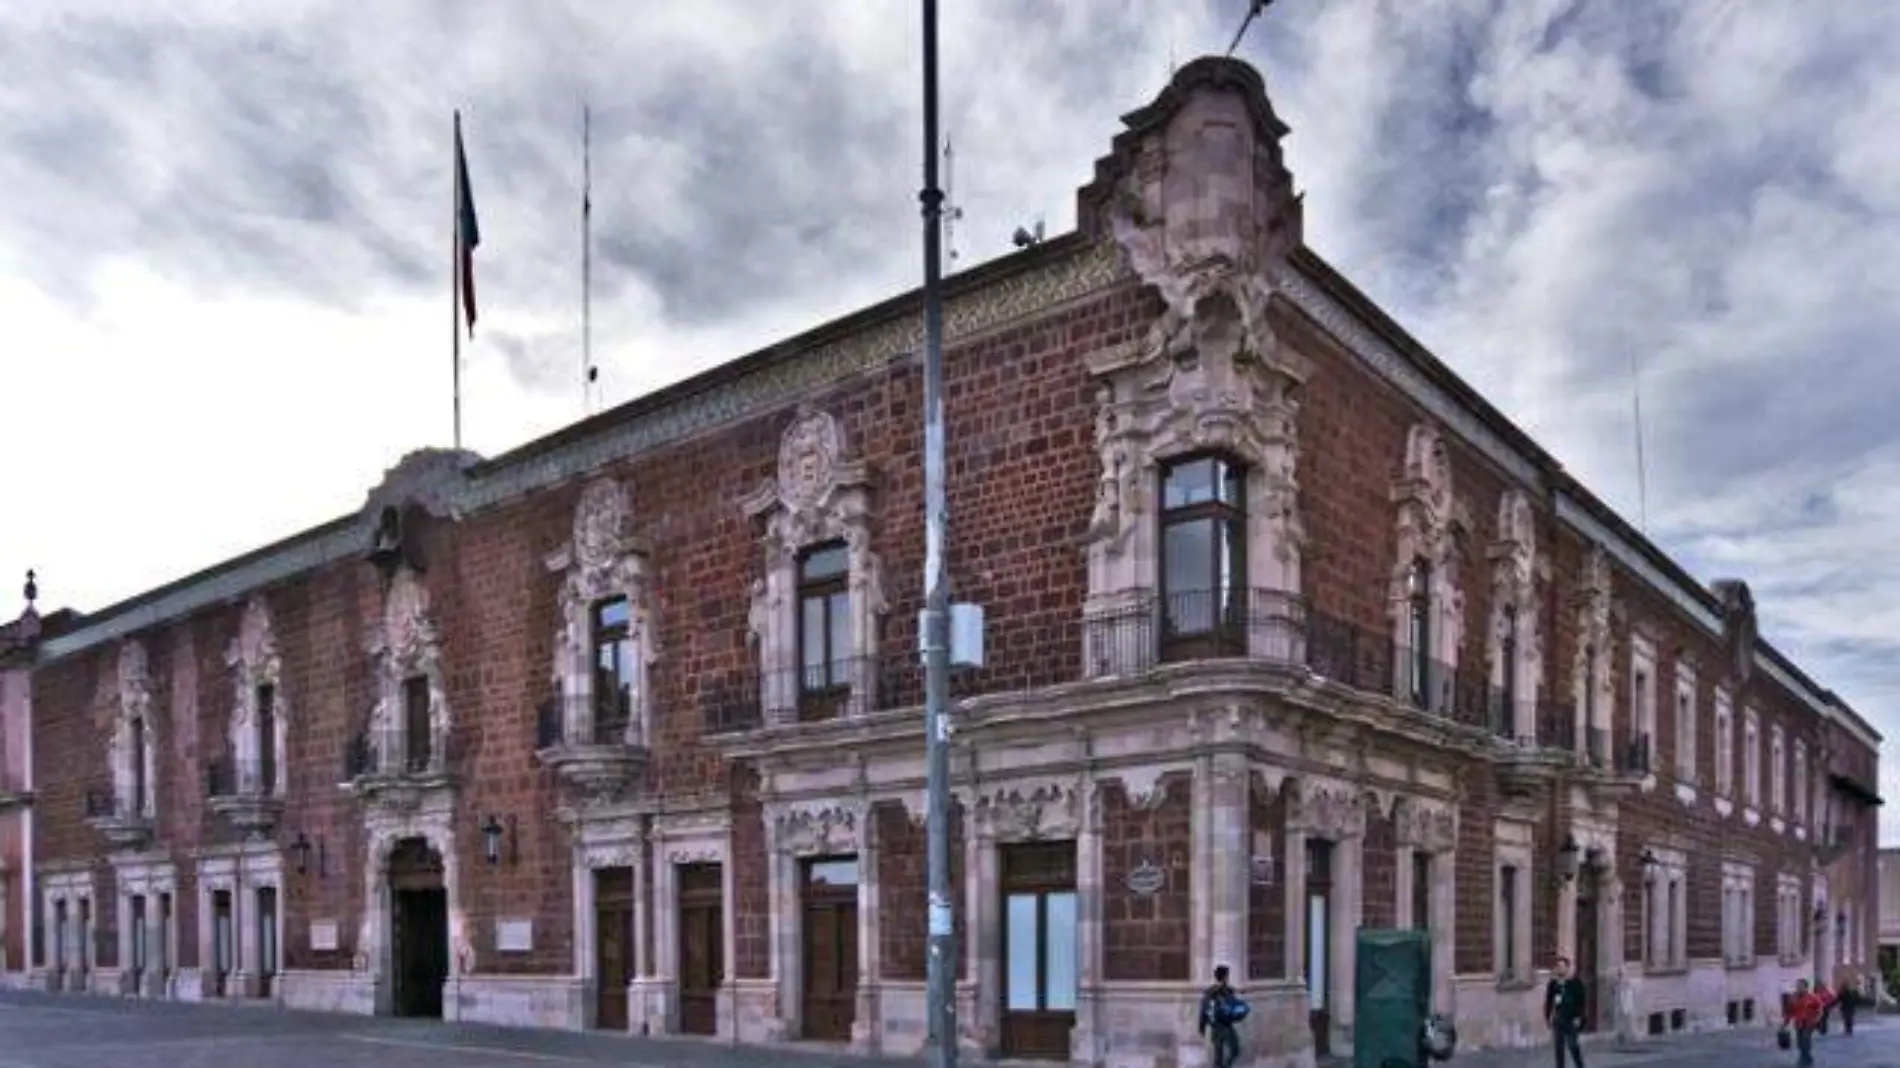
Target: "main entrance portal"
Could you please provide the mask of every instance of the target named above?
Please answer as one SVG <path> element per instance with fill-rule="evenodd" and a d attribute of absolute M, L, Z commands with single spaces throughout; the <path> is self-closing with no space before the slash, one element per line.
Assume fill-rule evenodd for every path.
<path fill-rule="evenodd" d="M 422 838 L 410 838 L 396 844 L 389 859 L 389 882 L 391 921 L 392 1006 L 397 1016 L 441 1018 L 443 1011 L 443 994 L 449 967 L 449 940 L 447 898 L 441 856 Z"/>

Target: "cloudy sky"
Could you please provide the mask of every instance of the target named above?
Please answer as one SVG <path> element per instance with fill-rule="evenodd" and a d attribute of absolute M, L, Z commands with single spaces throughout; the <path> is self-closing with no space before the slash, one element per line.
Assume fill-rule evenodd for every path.
<path fill-rule="evenodd" d="M 383 469 L 412 447 L 450 441 L 449 116 L 461 107 L 483 235 L 477 272 L 484 319 L 464 374 L 467 443 L 491 455 L 579 416 L 579 108 L 594 107 L 595 350 L 606 402 L 618 402 L 916 283 L 920 25 L 914 0 L 693 0 L 602 3 L 23 0 L 0 8 L 0 426 L 10 457 L 0 518 L 0 575 L 38 567 L 47 603 L 95 608 L 358 506 Z M 1707 0 L 1644 4 L 1510 0 L 1279 0 L 1244 45 L 1293 130 L 1288 159 L 1307 195 L 1308 241 L 1699 575 L 1741 574 L 1753 583 L 1769 636 L 1891 734 L 1900 730 L 1900 439 L 1889 411 L 1900 391 L 1900 139 L 1890 135 L 1900 107 L 1900 24 L 1879 3 Z M 1127 111 L 1151 98 L 1176 62 L 1226 47 L 1245 0 L 973 0 L 945 5 L 942 80 L 963 266 L 1004 253 L 1017 224 L 1072 225 L 1073 195 Z M 1646 509 L 1636 475 L 1631 385 L 1640 377 L 1648 462 Z"/>

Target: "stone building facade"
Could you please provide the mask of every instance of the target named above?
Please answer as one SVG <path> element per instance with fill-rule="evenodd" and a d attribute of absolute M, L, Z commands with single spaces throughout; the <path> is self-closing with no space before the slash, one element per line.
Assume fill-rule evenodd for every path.
<path fill-rule="evenodd" d="M 1878 735 L 1757 636 L 1746 585 L 1692 581 L 1306 247 L 1279 121 L 1251 67 L 1204 58 L 1134 113 L 1078 196 L 1078 230 L 948 280 L 946 378 L 954 598 L 985 608 L 985 655 L 952 679 L 960 1039 L 972 1054 L 1128 1065 L 1205 1063 L 1191 1023 L 1199 989 L 1226 963 L 1255 1005 L 1248 1042 L 1262 1064 L 1299 1065 L 1351 1048 L 1358 928 L 1429 928 L 1434 1001 L 1480 1046 L 1540 1041 L 1538 984 L 1555 953 L 1576 957 L 1597 994 L 1598 1030 L 1713 1028 L 1772 1016 L 1780 990 L 1812 967 L 1814 904 L 1860 869 L 1826 850 L 1832 768 L 1871 797 Z M 923 756 L 916 626 L 922 562 L 918 297 L 913 293 L 494 458 L 423 450 L 391 471 L 358 513 L 92 616 L 38 647 L 31 665 L 37 890 L 32 982 L 56 990 L 278 1001 L 296 1007 L 913 1051 L 924 1041 Z"/>

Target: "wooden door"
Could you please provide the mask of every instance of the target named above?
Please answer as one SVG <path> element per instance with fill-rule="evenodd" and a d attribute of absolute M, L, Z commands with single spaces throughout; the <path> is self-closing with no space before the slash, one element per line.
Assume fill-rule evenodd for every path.
<path fill-rule="evenodd" d="M 1011 1057 L 1069 1061 L 1078 985 L 1078 930 L 1075 843 L 1053 842 L 1005 846 L 1001 858 L 1003 991 L 1001 1036 L 1004 1054 Z"/>
<path fill-rule="evenodd" d="M 594 1025 L 599 1029 L 626 1032 L 629 1027 L 628 985 L 633 975 L 635 944 L 633 869 L 628 866 L 595 870 L 595 961 L 597 988 Z"/>
<path fill-rule="evenodd" d="M 1576 904 L 1576 939 L 1574 973 L 1584 986 L 1585 1000 L 1581 1031 L 1595 1032 L 1599 1013 L 1599 972 L 1600 944 L 1598 890 L 1594 875 L 1587 869 L 1578 876 Z"/>
<path fill-rule="evenodd" d="M 398 1016 L 441 1018 L 449 960 L 448 920 L 442 858 L 424 839 L 405 839 L 392 850 L 389 863 L 392 926 L 393 1004 Z"/>
<path fill-rule="evenodd" d="M 712 1035 L 717 1033 L 717 998 L 724 975 L 723 942 L 723 869 L 718 863 L 681 864 L 676 870 L 679 899 L 678 943 L 680 994 L 680 1032 L 687 1034 Z"/>
<path fill-rule="evenodd" d="M 803 1034 L 807 1039 L 849 1042 L 855 1017 L 858 974 L 858 867 L 856 857 L 816 859 L 805 863 L 803 885 Z"/>
<path fill-rule="evenodd" d="M 1312 1031 L 1315 1055 L 1321 1057 L 1330 1056 L 1330 1003 L 1339 978 L 1334 975 L 1331 947 L 1333 932 L 1331 903 L 1334 843 L 1321 839 L 1308 839 L 1306 846 L 1306 915 L 1304 919 L 1304 972 L 1309 1001 L 1309 1023 Z"/>

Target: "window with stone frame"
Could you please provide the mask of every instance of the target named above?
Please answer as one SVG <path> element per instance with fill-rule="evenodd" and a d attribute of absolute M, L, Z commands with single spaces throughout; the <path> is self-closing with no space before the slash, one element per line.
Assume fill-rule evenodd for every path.
<path fill-rule="evenodd" d="M 1630 681 L 1632 735 L 1630 746 L 1638 767 L 1645 772 L 1652 768 L 1657 730 L 1656 699 L 1657 660 L 1654 642 L 1648 637 L 1636 634 L 1630 641 L 1631 669 Z"/>
<path fill-rule="evenodd" d="M 575 744 L 644 747 L 648 742 L 652 712 L 650 669 L 657 658 L 646 543 L 636 535 L 631 497 L 626 487 L 614 478 L 600 478 L 586 485 L 576 503 L 568 539 L 543 559 L 546 570 L 560 576 L 557 629 L 552 677 L 558 698 L 558 736 Z"/>
<path fill-rule="evenodd" d="M 883 593 L 881 560 L 870 545 L 870 475 L 862 459 L 850 458 L 842 427 L 828 412 L 801 405 L 781 437 L 777 473 L 744 498 L 740 507 L 749 518 L 763 521 L 764 573 L 753 580 L 748 622 L 749 637 L 758 651 L 759 709 L 765 724 L 790 724 L 801 720 L 866 714 L 878 707 L 879 618 L 889 609 Z M 822 627 L 811 631 L 807 613 L 814 611 L 808 592 L 822 605 Z"/>
<path fill-rule="evenodd" d="M 1429 852 L 1415 849 L 1411 855 L 1411 885 L 1410 920 L 1412 929 L 1431 930 L 1433 915 L 1433 875 L 1435 856 Z"/>
<path fill-rule="evenodd" d="M 1759 808 L 1762 802 L 1761 791 L 1762 787 L 1761 770 L 1763 740 L 1760 733 L 1758 714 L 1751 708 L 1744 711 L 1743 741 L 1743 782 L 1744 803 L 1751 808 Z"/>
<path fill-rule="evenodd" d="M 402 689 L 404 770 L 414 774 L 430 769 L 432 755 L 431 688 L 429 679 L 423 675 L 411 675 L 404 680 Z"/>
<path fill-rule="evenodd" d="M 232 674 L 233 709 L 228 739 L 237 793 L 243 796 L 280 797 L 284 795 L 288 716 L 282 683 L 282 665 L 270 612 L 262 595 L 252 597 L 245 605 L 236 635 L 224 655 Z"/>
<path fill-rule="evenodd" d="M 1698 781 L 1697 680 L 1694 667 L 1684 660 L 1678 659 L 1676 669 L 1674 734 L 1675 776 L 1681 783 L 1694 784 Z"/>
<path fill-rule="evenodd" d="M 1494 903 L 1492 936 L 1494 969 L 1501 982 L 1528 982 L 1534 974 L 1537 964 L 1532 943 L 1532 901 L 1535 893 L 1534 832 L 1530 824 L 1514 820 L 1499 819 L 1494 822 L 1493 888 L 1491 892 Z"/>
<path fill-rule="evenodd" d="M 446 750 L 452 724 L 436 624 L 431 611 L 428 590 L 415 570 L 405 567 L 397 570 L 384 594 L 383 624 L 370 643 L 379 695 L 371 716 L 370 730 L 376 770 L 382 774 L 434 774 L 446 771 Z"/>
<path fill-rule="evenodd" d="M 121 645 L 117 668 L 115 702 L 117 706 L 112 741 L 111 768 L 114 787 L 114 814 L 123 819 L 154 820 L 157 816 L 156 761 L 157 753 L 155 722 L 156 706 L 145 647 L 138 640 L 129 640 Z"/>
<path fill-rule="evenodd" d="M 1435 426 L 1420 423 L 1409 430 L 1402 472 L 1391 492 L 1397 507 L 1398 542 L 1389 594 L 1393 640 L 1394 688 L 1396 698 L 1427 711 L 1449 711 L 1462 641 L 1463 597 L 1457 577 L 1458 543 L 1468 525 L 1457 509 L 1449 451 Z"/>
<path fill-rule="evenodd" d="M 1754 869 L 1745 863 L 1730 861 L 1723 864 L 1723 959 L 1730 968 L 1751 967 L 1755 959 Z"/>
<path fill-rule="evenodd" d="M 1732 705 L 1727 689 L 1717 688 L 1714 700 L 1715 743 L 1713 756 L 1716 794 L 1726 798 L 1734 795 L 1733 777 L 1735 746 Z"/>
<path fill-rule="evenodd" d="M 1572 674 L 1576 715 L 1576 751 L 1585 755 L 1593 764 L 1607 764 L 1610 753 L 1612 716 L 1615 690 L 1611 651 L 1612 591 L 1610 563 L 1602 547 L 1594 547 L 1585 558 L 1577 599 L 1578 626 Z"/>
<path fill-rule="evenodd" d="M 1527 745 L 1536 742 L 1537 707 L 1543 660 L 1537 589 L 1537 562 L 1532 510 L 1528 496 L 1520 490 L 1510 490 L 1499 501 L 1496 538 L 1488 554 L 1492 562 L 1491 621 L 1487 653 L 1490 681 L 1494 695 L 1492 725 L 1495 735 Z"/>
<path fill-rule="evenodd" d="M 1653 848 L 1648 852 L 1652 861 L 1644 871 L 1642 909 L 1643 931 L 1642 957 L 1646 970 L 1653 972 L 1681 970 L 1687 967 L 1686 939 L 1687 919 L 1687 855 L 1678 850 Z"/>
<path fill-rule="evenodd" d="M 798 679 L 799 719 L 814 722 L 837 717 L 844 708 L 851 688 L 853 664 L 850 652 L 849 560 L 844 543 L 832 542 L 807 549 L 799 555 L 797 582 L 798 626 Z"/>
<path fill-rule="evenodd" d="M 1221 454 L 1203 454 L 1174 459 L 1161 468 L 1160 552 L 1160 655 L 1165 659 L 1244 655 L 1247 645 L 1248 595 L 1246 469 Z"/>
<path fill-rule="evenodd" d="M 1768 779 L 1769 783 L 1769 811 L 1778 814 L 1785 814 L 1788 809 L 1786 789 L 1787 781 L 1786 771 L 1787 757 L 1784 728 L 1779 724 L 1772 724 L 1770 730 Z"/>
<path fill-rule="evenodd" d="M 591 639 L 593 651 L 592 732 L 594 745 L 618 745 L 624 743 L 631 720 L 637 680 L 629 598 L 622 596 L 612 596 L 594 603 L 591 612 Z"/>
<path fill-rule="evenodd" d="M 1782 872 L 1777 879 L 1777 905 L 1776 922 L 1777 956 L 1782 964 L 1798 963 L 1802 956 L 1802 931 L 1804 915 L 1804 894 L 1798 877 Z"/>
<path fill-rule="evenodd" d="M 1797 739 L 1794 744 L 1793 757 L 1792 813 L 1791 818 L 1799 825 L 1806 826 L 1809 820 L 1809 756 L 1805 740 Z"/>

